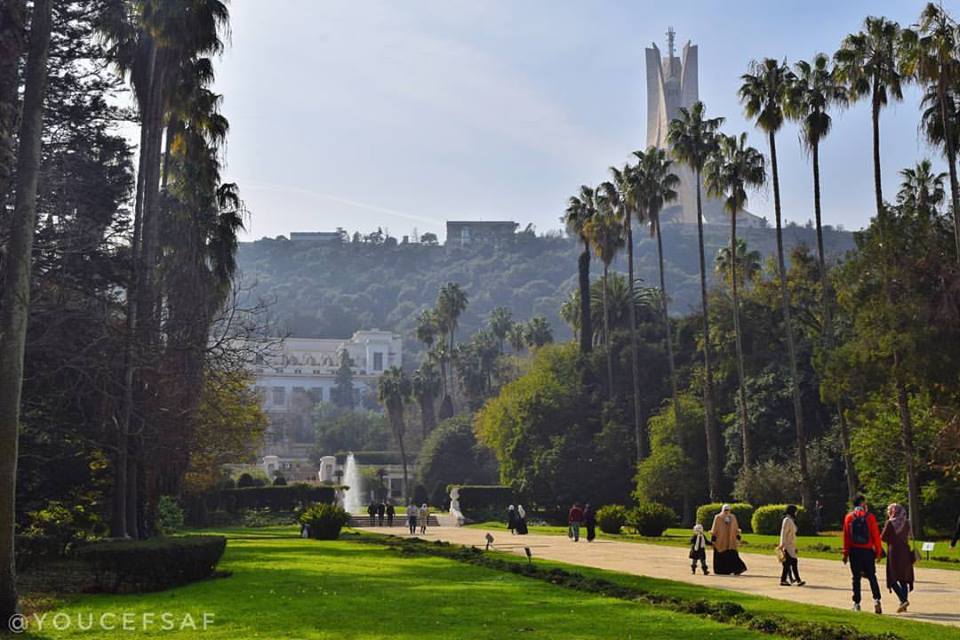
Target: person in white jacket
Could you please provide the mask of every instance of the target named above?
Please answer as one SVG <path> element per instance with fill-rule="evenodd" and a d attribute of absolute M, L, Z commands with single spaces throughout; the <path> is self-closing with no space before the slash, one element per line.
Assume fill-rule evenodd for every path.
<path fill-rule="evenodd" d="M 781 587 L 793 585 L 802 586 L 806 583 L 800 578 L 798 570 L 797 527 L 796 522 L 797 506 L 788 504 L 782 523 L 778 548 L 783 553 L 783 567 L 780 582 Z"/>

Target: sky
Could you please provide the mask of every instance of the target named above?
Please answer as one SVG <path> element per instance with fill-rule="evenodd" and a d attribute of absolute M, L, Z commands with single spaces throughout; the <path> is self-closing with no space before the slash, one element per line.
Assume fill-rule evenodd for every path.
<path fill-rule="evenodd" d="M 231 122 L 224 178 L 238 183 L 251 215 L 244 240 L 341 227 L 366 233 L 381 227 L 398 237 L 435 231 L 442 239 L 446 219 L 514 220 L 542 232 L 558 228 L 567 198 L 584 185 L 606 180 L 609 165 L 621 165 L 646 142 L 645 48 L 654 42 L 664 51 L 668 25 L 676 29 L 678 50 L 688 40 L 699 46 L 700 96 L 710 116 L 724 116 L 726 133 L 749 132 L 751 143 L 766 153 L 766 141 L 743 116 L 735 93 L 750 60 L 773 56 L 792 63 L 821 51 L 833 54 L 845 35 L 858 30 L 866 14 L 883 15 L 909 26 L 922 8 L 921 1 L 771 1 L 485 0 L 233 0 L 231 44 L 218 64 L 216 90 L 224 95 L 224 113 Z M 834 116 L 834 129 L 821 148 L 823 222 L 857 230 L 868 223 L 873 202 L 869 104 L 860 103 Z M 900 170 L 927 156 L 944 165 L 918 133 L 919 92 L 911 88 L 902 103 L 889 106 L 880 117 L 885 197 L 894 199 Z M 788 123 L 777 138 L 784 217 L 802 224 L 812 218 L 812 176 L 808 158 L 799 145 L 796 126 Z M 748 209 L 773 221 L 772 191 L 767 188 L 751 195 Z"/>

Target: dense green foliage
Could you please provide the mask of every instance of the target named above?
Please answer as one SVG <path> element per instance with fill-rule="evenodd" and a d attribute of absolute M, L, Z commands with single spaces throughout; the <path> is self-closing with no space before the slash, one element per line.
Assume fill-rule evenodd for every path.
<path fill-rule="evenodd" d="M 786 508 L 785 503 L 775 505 L 766 505 L 756 508 L 751 519 L 751 529 L 753 533 L 765 535 L 779 535 Z M 798 535 L 816 535 L 813 519 L 802 506 L 798 506 L 795 521 L 798 527 Z"/>
<path fill-rule="evenodd" d="M 466 414 L 443 421 L 425 440 L 418 456 L 418 481 L 424 487 L 430 503 L 438 507 L 444 506 L 448 500 L 448 486 L 457 484 L 486 485 L 495 483 L 498 479 L 496 461 L 489 450 L 478 446 L 473 427 L 473 414 Z"/>
<path fill-rule="evenodd" d="M 662 535 L 670 527 L 678 524 L 678 516 L 670 507 L 654 502 L 644 502 L 628 512 L 628 523 L 639 535 L 656 537 Z"/>
<path fill-rule="evenodd" d="M 606 505 L 598 509 L 596 516 L 598 528 L 604 533 L 611 534 L 619 534 L 628 521 L 628 511 L 623 505 Z"/>
<path fill-rule="evenodd" d="M 351 515 L 338 505 L 326 503 L 316 503 L 310 505 L 299 514 L 298 521 L 306 530 L 308 537 L 320 540 L 334 540 L 339 537 L 341 529 L 349 523 Z"/>
<path fill-rule="evenodd" d="M 336 488 L 331 486 L 318 486 L 302 483 L 293 483 L 288 485 L 238 488 L 221 490 L 218 495 L 222 505 L 228 512 L 236 512 L 247 509 L 259 509 L 268 508 L 275 511 L 292 511 L 311 502 L 334 503 L 336 496 Z"/>
<path fill-rule="evenodd" d="M 496 518 L 504 518 L 509 506 L 515 504 L 514 493 L 510 487 L 494 485 L 451 485 L 449 490 L 456 486 L 459 490 L 460 511 L 469 519 L 480 521 Z"/>

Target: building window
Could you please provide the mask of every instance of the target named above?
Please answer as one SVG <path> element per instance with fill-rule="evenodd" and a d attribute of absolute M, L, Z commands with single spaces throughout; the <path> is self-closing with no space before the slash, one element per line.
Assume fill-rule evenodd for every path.
<path fill-rule="evenodd" d="M 377 352 L 373 354 L 374 367 L 373 365 L 374 371 L 383 371 L 383 353 Z"/>
<path fill-rule="evenodd" d="M 296 374 L 301 374 L 302 372 L 302 370 L 298 368 L 299 369 L 295 369 L 294 372 Z"/>
<path fill-rule="evenodd" d="M 278 405 L 285 405 L 286 391 L 284 387 L 273 387 L 272 392 L 272 400 L 273 404 Z"/>
<path fill-rule="evenodd" d="M 465 227 L 461 229 L 461 239 L 460 237 L 461 244 L 468 244 L 470 241 L 470 229 Z"/>

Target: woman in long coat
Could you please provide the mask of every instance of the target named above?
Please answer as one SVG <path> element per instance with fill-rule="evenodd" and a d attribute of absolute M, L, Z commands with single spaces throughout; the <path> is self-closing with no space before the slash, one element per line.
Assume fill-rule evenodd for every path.
<path fill-rule="evenodd" d="M 897 503 L 889 505 L 887 509 L 888 519 L 881 533 L 881 540 L 887 544 L 886 579 L 888 589 L 896 594 L 900 601 L 898 613 L 906 612 L 909 606 L 908 593 L 914 589 L 914 573 L 913 564 L 915 559 L 910 544 L 910 525 L 905 508 Z"/>
<path fill-rule="evenodd" d="M 514 505 L 510 504 L 508 508 L 508 515 L 507 513 L 508 521 L 508 528 L 512 535 L 514 534 L 517 527 L 517 523 L 518 517 Z"/>
<path fill-rule="evenodd" d="M 711 530 L 711 540 L 713 544 L 713 557 L 714 573 L 722 575 L 739 575 L 748 569 L 739 556 L 738 550 L 740 538 L 740 530 L 738 522 L 729 505 L 724 504 L 720 513 L 715 516 Z"/>
<path fill-rule="evenodd" d="M 519 535 L 525 535 L 528 533 L 528 529 L 526 519 L 526 512 L 522 505 L 518 505 L 517 511 L 516 533 Z"/>

